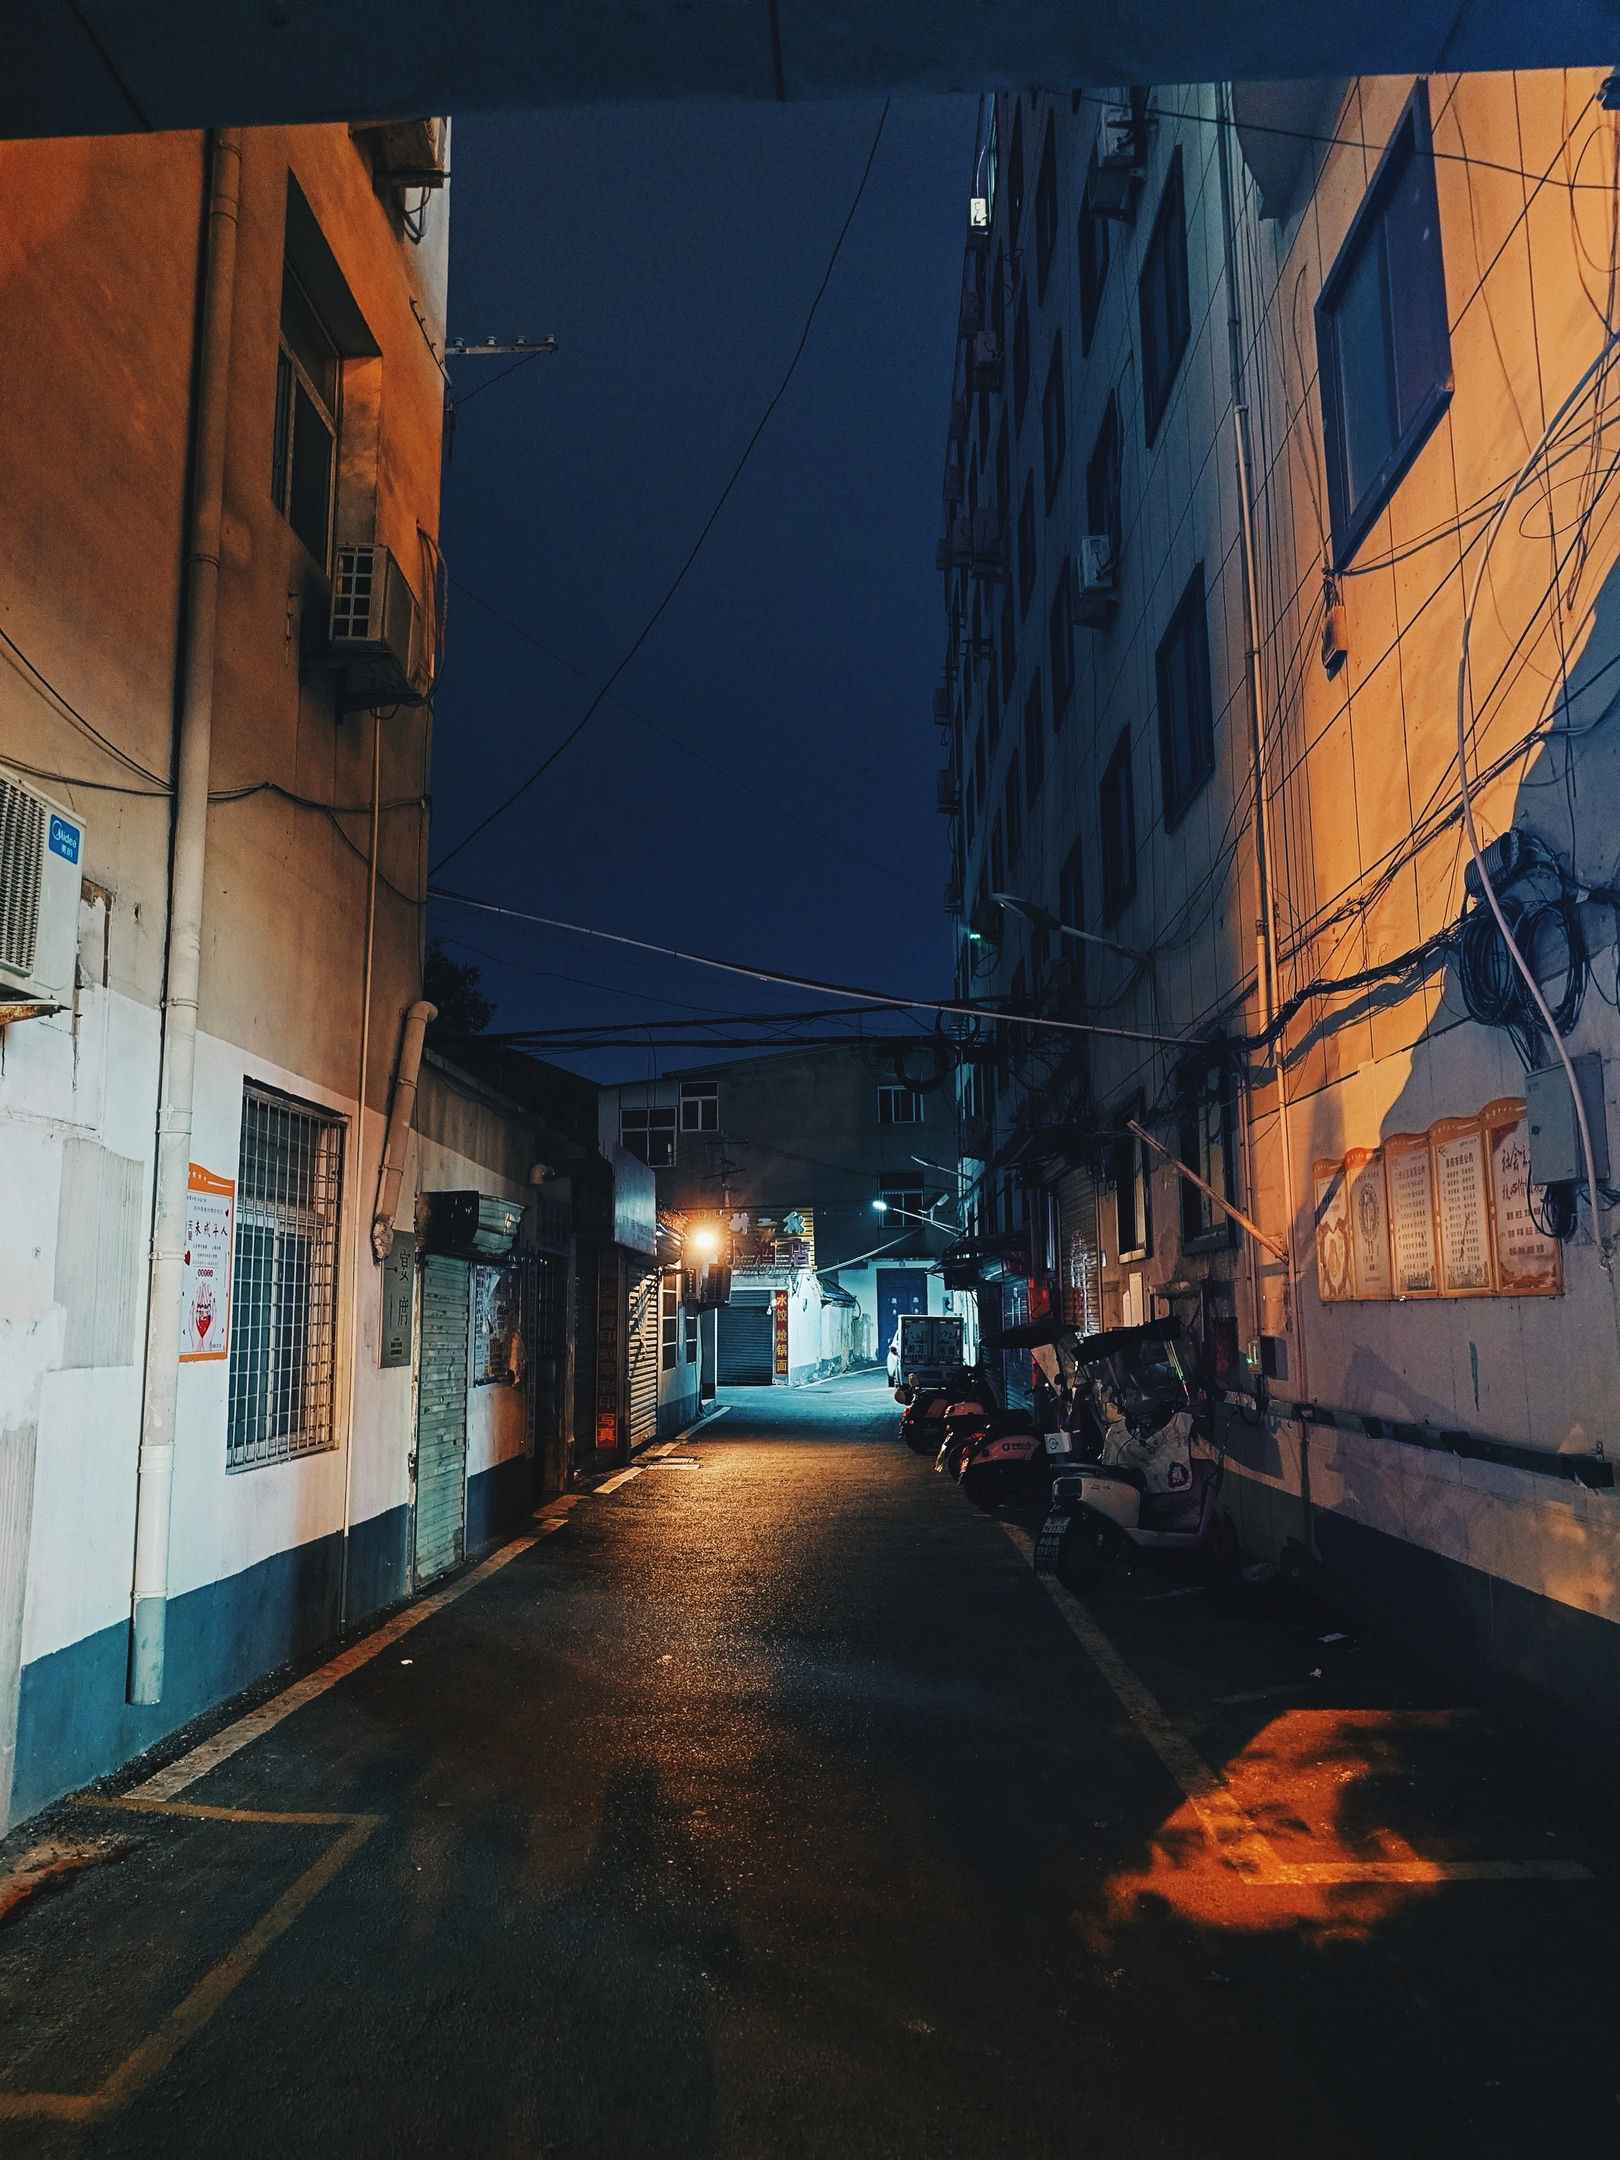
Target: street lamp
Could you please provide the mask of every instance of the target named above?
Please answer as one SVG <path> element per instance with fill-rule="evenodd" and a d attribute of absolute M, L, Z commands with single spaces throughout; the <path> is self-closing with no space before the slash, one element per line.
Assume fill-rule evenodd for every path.
<path fill-rule="evenodd" d="M 948 1233 L 955 1227 L 940 1222 L 931 1214 L 923 1214 L 880 1199 L 872 1201 L 873 1210 L 881 1216 L 892 1213 L 920 1222 L 933 1229 Z"/>
<path fill-rule="evenodd" d="M 1115 940 L 1063 923 L 1041 904 L 1024 897 L 996 891 L 990 896 L 996 903 L 1029 921 L 1036 928 L 1111 950 L 1136 961 L 1145 961 L 1150 957 L 1147 953 L 1124 945 Z"/>

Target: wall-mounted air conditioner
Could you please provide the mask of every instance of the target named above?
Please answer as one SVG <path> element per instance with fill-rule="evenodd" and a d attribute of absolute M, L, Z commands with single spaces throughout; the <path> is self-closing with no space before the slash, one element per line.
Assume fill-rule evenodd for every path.
<path fill-rule="evenodd" d="M 957 775 L 952 767 L 938 769 L 936 777 L 936 807 L 940 813 L 954 815 L 960 810 L 960 790 Z"/>
<path fill-rule="evenodd" d="M 81 819 L 41 794 L 20 777 L 0 772 L 0 1009 L 20 1004 L 66 1005 L 73 994 L 85 826 Z"/>
<path fill-rule="evenodd" d="M 374 544 L 341 546 L 336 550 L 330 623 L 330 658 L 344 671 L 341 704 L 347 709 L 421 701 L 414 680 L 417 640 L 417 611 L 415 599 L 400 567 L 386 547 Z"/>
<path fill-rule="evenodd" d="M 1113 555 L 1110 541 L 1107 535 L 1087 535 L 1082 538 L 1075 568 L 1074 619 L 1079 625 L 1092 627 L 1105 626 L 1111 618 L 1115 588 Z"/>

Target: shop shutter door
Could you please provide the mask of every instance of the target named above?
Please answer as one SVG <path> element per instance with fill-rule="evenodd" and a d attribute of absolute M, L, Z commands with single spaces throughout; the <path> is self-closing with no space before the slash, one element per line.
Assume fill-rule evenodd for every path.
<path fill-rule="evenodd" d="M 451 1569 L 463 1558 L 468 1384 L 469 1269 L 466 1263 L 435 1256 L 425 1262 L 422 1281 L 418 1410 L 415 1545 L 415 1579 L 420 1585 Z"/>
<path fill-rule="evenodd" d="M 734 1292 L 731 1302 L 717 1310 L 717 1378 L 720 1385 L 772 1385 L 774 1380 L 774 1319 L 770 1291 Z"/>
<path fill-rule="evenodd" d="M 655 1271 L 631 1279 L 629 1286 L 630 1327 L 628 1339 L 629 1437 L 632 1450 L 656 1437 L 660 1359 L 660 1275 Z"/>

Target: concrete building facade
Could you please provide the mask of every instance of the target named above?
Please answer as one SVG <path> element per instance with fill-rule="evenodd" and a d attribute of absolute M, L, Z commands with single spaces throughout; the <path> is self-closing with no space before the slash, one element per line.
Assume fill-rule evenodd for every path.
<path fill-rule="evenodd" d="M 1620 1642 L 1620 1505 L 1611 1482 L 1620 1374 L 1607 1139 L 1617 1119 L 1613 883 L 1617 635 L 1612 463 L 1616 121 L 1597 71 L 1010 95 L 985 102 L 976 159 L 945 485 L 946 733 L 960 988 L 997 1009 L 1138 1032 L 1071 1039 L 999 1024 L 997 1059 L 964 1071 L 959 1097 L 977 1228 L 1031 1227 L 1032 1276 L 1084 1326 L 1185 1314 L 1235 1412 L 1226 1423 L 1232 1511 L 1257 1552 L 1297 1539 L 1345 1596 L 1579 1712 L 1611 1723 Z M 1467 836 L 1470 817 L 1507 927 L 1527 949 L 1541 1005 L 1510 953 Z M 1578 1061 L 1595 1161 L 1586 1153 L 1564 1058 Z M 1264 1242 L 1241 1231 L 1206 1187 L 1257 1220 Z"/>

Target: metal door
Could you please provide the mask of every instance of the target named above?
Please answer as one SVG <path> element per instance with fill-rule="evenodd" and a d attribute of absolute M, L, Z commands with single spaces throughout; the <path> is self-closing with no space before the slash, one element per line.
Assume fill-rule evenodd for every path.
<path fill-rule="evenodd" d="M 774 1315 L 770 1291 L 734 1291 L 730 1302 L 717 1310 L 717 1378 L 719 1385 L 772 1385 L 774 1381 Z"/>
<path fill-rule="evenodd" d="M 878 1332 L 877 1355 L 880 1360 L 887 1360 L 889 1347 L 895 1336 L 900 1316 L 904 1314 L 926 1314 L 928 1307 L 928 1276 L 924 1269 L 878 1269 Z"/>
<path fill-rule="evenodd" d="M 470 1269 L 467 1263 L 432 1255 L 423 1265 L 421 1290 L 414 1573 L 418 1586 L 458 1565 L 464 1554 Z"/>

